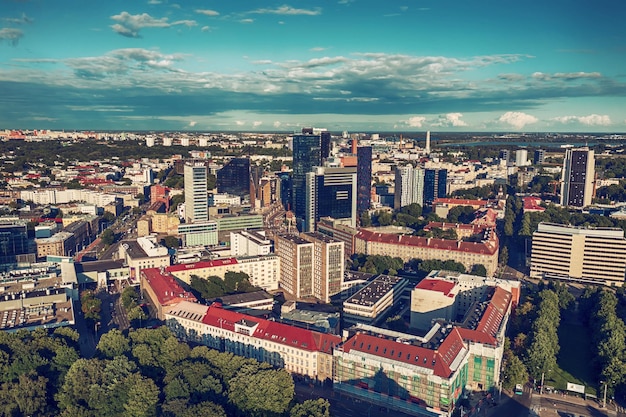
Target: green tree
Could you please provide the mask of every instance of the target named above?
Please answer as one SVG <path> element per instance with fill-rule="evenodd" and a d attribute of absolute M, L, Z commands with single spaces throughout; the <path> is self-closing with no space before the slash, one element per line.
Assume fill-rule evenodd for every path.
<path fill-rule="evenodd" d="M 130 349 L 130 343 L 127 337 L 118 329 L 112 329 L 101 336 L 96 349 L 106 358 L 112 358 L 129 353 Z"/>
<path fill-rule="evenodd" d="M 124 405 L 125 415 L 132 417 L 145 417 L 156 416 L 157 406 L 159 398 L 159 390 L 153 380 L 136 374 L 134 374 L 129 377 L 128 385 L 128 400 Z"/>
<path fill-rule="evenodd" d="M 252 417 L 268 417 L 276 415 L 281 415 L 287 411 L 294 395 L 294 383 L 292 377 L 283 369 L 278 370 L 270 369 L 259 370 L 258 372 L 250 371 L 245 366 L 229 383 L 228 398 L 231 403 L 244 413 Z"/>
<path fill-rule="evenodd" d="M 487 275 L 487 271 L 484 265 L 480 264 L 476 264 L 472 266 L 472 268 L 469 274 L 486 277 Z"/>
<path fill-rule="evenodd" d="M 525 384 L 528 380 L 529 376 L 526 368 L 522 361 L 516 356 L 512 353 L 509 353 L 506 358 L 506 364 L 503 371 L 503 387 L 507 389 L 513 389 L 516 384 Z"/>
<path fill-rule="evenodd" d="M 101 233 L 100 238 L 103 244 L 107 246 L 109 246 L 115 242 L 115 236 L 114 232 L 110 229 L 107 228 Z"/>
<path fill-rule="evenodd" d="M 100 321 L 101 315 L 101 300 L 94 295 L 93 291 L 87 290 L 81 293 L 81 309 L 83 313 L 85 318 L 91 320 L 96 321 Z"/>
<path fill-rule="evenodd" d="M 320 398 L 316 400 L 305 400 L 302 404 L 297 404 L 291 409 L 290 413 L 290 417 L 330 417 L 330 403 L 325 399 Z"/>
<path fill-rule="evenodd" d="M 178 237 L 169 235 L 165 236 L 162 240 L 163 245 L 171 249 L 175 249 L 180 247 L 180 241 Z"/>
<path fill-rule="evenodd" d="M 137 291 L 134 286 L 128 286 L 122 291 L 121 298 L 121 302 L 125 309 L 129 310 L 133 308 L 137 305 L 138 296 Z"/>
<path fill-rule="evenodd" d="M 361 227 L 371 227 L 372 225 L 372 221 L 370 215 L 368 211 L 364 211 L 361 215 L 360 217 Z"/>

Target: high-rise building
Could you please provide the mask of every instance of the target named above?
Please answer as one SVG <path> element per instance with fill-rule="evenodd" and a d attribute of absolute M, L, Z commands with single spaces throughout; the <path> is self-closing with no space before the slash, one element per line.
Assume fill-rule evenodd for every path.
<path fill-rule="evenodd" d="M 528 165 L 528 151 L 525 149 L 517 149 L 515 152 L 515 165 L 519 167 Z"/>
<path fill-rule="evenodd" d="M 430 131 L 427 131 L 426 134 L 425 152 L 427 154 L 431 154 Z"/>
<path fill-rule="evenodd" d="M 321 156 L 321 136 L 313 134 L 312 129 L 303 129 L 302 134 L 293 136 L 293 166 L 292 189 L 292 208 L 300 228 L 306 213 L 306 204 L 305 200 L 306 192 L 306 174 L 312 171 L 314 167 L 321 166 L 322 159 Z"/>
<path fill-rule="evenodd" d="M 275 238 L 275 253 L 280 257 L 280 279 L 279 283 L 280 287 L 290 294 L 298 298 L 313 297 L 313 279 L 314 245 L 313 243 L 297 236 L 287 235 L 277 235 Z"/>
<path fill-rule="evenodd" d="M 585 146 L 581 148 L 571 148 L 566 150 L 563 166 L 563 170 L 561 192 L 561 206 L 584 207 L 590 205 L 592 201 L 595 170 L 595 164 L 594 151 Z"/>
<path fill-rule="evenodd" d="M 344 242 L 332 238 L 318 232 L 300 234 L 302 238 L 314 244 L 313 281 L 313 296 L 318 299 L 326 303 L 330 303 L 330 297 L 341 292 L 344 273 Z"/>
<path fill-rule="evenodd" d="M 545 159 L 545 150 L 541 149 L 538 149 L 534 151 L 534 164 L 536 165 L 543 164 Z"/>
<path fill-rule="evenodd" d="M 208 208 L 207 177 L 208 179 L 207 167 L 202 163 L 189 164 L 184 166 L 184 184 L 185 206 L 185 219 L 186 223 L 205 222 L 208 220 Z"/>
<path fill-rule="evenodd" d="M 586 283 L 623 286 L 626 272 L 626 240 L 624 236 L 624 230 L 617 228 L 588 228 L 557 224 L 545 223 L 540 223 L 537 230 L 533 234 L 530 273 L 531 277 L 540 279 L 559 278 L 571 280 L 577 280 Z"/>
<path fill-rule="evenodd" d="M 217 188 L 219 193 L 226 193 L 234 195 L 242 196 L 250 194 L 251 169 L 250 164 L 250 159 L 246 158 L 233 158 L 223 166 L 224 167 L 217 172 Z"/>
<path fill-rule="evenodd" d="M 423 188 L 424 192 L 423 201 L 424 205 L 431 205 L 436 198 L 444 198 L 447 194 L 447 169 L 426 169 L 424 173 L 424 179 Z"/>
<path fill-rule="evenodd" d="M 331 146 L 331 136 L 330 132 L 325 131 L 321 131 L 323 132 L 320 132 L 320 143 L 321 149 L 320 147 L 322 161 L 323 161 L 327 160 L 330 156 Z"/>
<path fill-rule="evenodd" d="M 372 149 L 371 145 L 366 147 L 357 147 L 357 211 L 362 212 L 367 210 L 370 208 L 371 198 L 372 166 Z"/>
<path fill-rule="evenodd" d="M 395 167 L 395 178 L 394 209 L 399 209 L 410 204 L 416 203 L 423 207 L 424 203 L 423 199 L 424 193 L 424 170 L 416 168 L 409 164 L 409 165 Z"/>
<path fill-rule="evenodd" d="M 357 212 L 356 208 L 357 192 L 357 169 L 353 167 L 344 168 L 336 167 L 316 167 L 313 171 L 306 174 L 305 203 L 305 213 L 300 230 L 306 232 L 314 231 L 316 223 L 322 217 L 331 217 L 337 219 L 347 219 L 350 226 L 356 227 Z"/>
<path fill-rule="evenodd" d="M 5 267 L 9 269 L 19 263 L 35 262 L 36 258 L 36 249 L 34 241 L 28 238 L 27 223 L 20 221 L 2 221 L 0 224 L 0 266 Z"/>

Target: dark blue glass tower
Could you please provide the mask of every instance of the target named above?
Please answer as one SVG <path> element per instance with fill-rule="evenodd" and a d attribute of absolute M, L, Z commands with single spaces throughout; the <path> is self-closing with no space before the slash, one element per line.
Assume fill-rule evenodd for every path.
<path fill-rule="evenodd" d="M 233 158 L 221 169 L 217 173 L 217 181 L 216 181 L 218 192 L 241 196 L 250 194 L 250 184 L 251 180 L 250 161 L 248 158 Z"/>
<path fill-rule="evenodd" d="M 357 210 L 359 213 L 367 210 L 370 208 L 371 194 L 372 159 L 372 149 L 371 145 L 366 147 L 357 147 Z"/>
<path fill-rule="evenodd" d="M 301 224 L 306 214 L 306 174 L 312 171 L 314 167 L 321 165 L 321 136 L 310 133 L 304 133 L 300 135 L 294 135 L 293 140 L 293 169 L 292 192 L 292 209 L 296 217 L 298 224 Z"/>
<path fill-rule="evenodd" d="M 443 169 L 426 169 L 424 175 L 424 196 L 423 200 L 425 206 L 432 204 L 435 199 L 445 197 L 447 193 L 447 170 Z"/>

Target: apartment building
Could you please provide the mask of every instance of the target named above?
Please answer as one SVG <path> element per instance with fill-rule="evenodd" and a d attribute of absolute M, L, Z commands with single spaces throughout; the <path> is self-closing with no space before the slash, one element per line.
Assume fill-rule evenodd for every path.
<path fill-rule="evenodd" d="M 287 235 L 277 235 L 275 238 L 275 252 L 280 259 L 280 287 L 297 298 L 313 297 L 314 243 L 297 236 Z"/>
<path fill-rule="evenodd" d="M 341 292 L 345 266 L 344 255 L 344 243 L 323 234 L 316 232 L 310 232 L 299 235 L 305 240 L 314 244 L 313 281 L 313 296 L 318 299 L 329 304 L 331 296 Z"/>

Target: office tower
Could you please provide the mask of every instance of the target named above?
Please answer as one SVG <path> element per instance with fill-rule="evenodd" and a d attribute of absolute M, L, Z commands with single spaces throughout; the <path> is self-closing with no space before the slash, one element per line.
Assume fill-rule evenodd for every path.
<path fill-rule="evenodd" d="M 548 223 L 539 223 L 537 231 L 533 232 L 530 271 L 530 277 L 541 279 L 559 278 L 575 280 L 586 283 L 596 283 L 611 286 L 623 286 L 626 269 L 626 241 L 623 230 L 619 228 L 590 228 Z"/>
<path fill-rule="evenodd" d="M 208 220 L 207 168 L 203 163 L 198 162 L 184 166 L 184 184 L 185 206 L 185 219 L 186 223 L 204 222 Z"/>
<path fill-rule="evenodd" d="M 426 154 L 430 154 L 431 150 L 430 143 L 430 131 L 427 131 L 426 133 L 426 137 L 425 152 Z"/>
<path fill-rule="evenodd" d="M 354 167 L 345 168 L 333 167 L 315 167 L 314 171 L 306 173 L 305 190 L 305 215 L 303 219 L 301 231 L 306 232 L 314 231 L 317 221 L 322 217 L 331 217 L 337 219 L 345 219 L 351 227 L 356 227 L 357 169 Z"/>
<path fill-rule="evenodd" d="M 285 235 L 275 235 L 275 253 L 280 257 L 280 276 L 279 283 L 280 287 L 290 294 L 298 298 L 309 297 L 313 296 L 313 273 L 314 251 L 314 244 L 297 236 Z"/>
<path fill-rule="evenodd" d="M 408 165 L 395 168 L 395 182 L 394 205 L 394 209 L 399 209 L 410 204 L 416 203 L 423 207 L 424 185 L 424 170 L 416 168 L 411 165 Z"/>
<path fill-rule="evenodd" d="M 313 282 L 312 289 L 314 297 L 326 303 L 330 303 L 330 297 L 341 292 L 344 273 L 344 242 L 332 238 L 318 232 L 310 232 L 299 235 L 305 240 L 314 244 L 313 254 L 314 258 L 313 267 Z"/>
<path fill-rule="evenodd" d="M 447 196 L 447 169 L 426 169 L 424 173 L 424 179 L 423 188 L 424 192 L 423 201 L 424 205 L 431 205 L 436 198 L 442 198 Z"/>
<path fill-rule="evenodd" d="M 292 206 L 299 228 L 305 216 L 306 206 L 305 197 L 306 199 L 306 174 L 312 171 L 314 167 L 321 166 L 321 140 L 320 135 L 314 135 L 312 129 L 303 129 L 302 134 L 293 136 L 293 168 L 292 191 Z"/>
<path fill-rule="evenodd" d="M 545 150 L 541 149 L 538 149 L 534 151 L 534 164 L 536 165 L 543 164 L 545 159 Z"/>
<path fill-rule="evenodd" d="M 359 213 L 367 210 L 370 208 L 371 197 L 372 167 L 372 149 L 371 145 L 366 147 L 357 147 L 357 210 Z"/>
<path fill-rule="evenodd" d="M 506 162 L 510 161 L 509 160 L 510 155 L 510 151 L 508 149 L 504 149 L 500 151 L 500 159 Z"/>
<path fill-rule="evenodd" d="M 330 156 L 331 144 L 331 136 L 330 132 L 322 131 L 320 134 L 321 157 L 322 161 L 323 161 L 327 160 Z"/>
<path fill-rule="evenodd" d="M 19 263 L 35 262 L 36 258 L 36 248 L 33 240 L 28 238 L 27 225 L 25 221 L 13 220 L 3 221 L 0 222 L 0 263 L 1 269 L 10 269 Z"/>
<path fill-rule="evenodd" d="M 285 209 L 285 210 L 289 210 L 293 208 L 292 203 L 293 199 L 292 194 L 292 177 L 286 172 L 282 172 L 277 174 L 279 185 L 277 186 L 280 190 L 279 194 L 281 203 Z"/>
<path fill-rule="evenodd" d="M 222 167 L 217 173 L 217 189 L 219 193 L 226 193 L 234 195 L 242 196 L 250 194 L 250 186 L 251 176 L 250 159 L 246 158 L 233 158 Z"/>
<path fill-rule="evenodd" d="M 517 167 L 525 166 L 528 165 L 528 153 L 526 149 L 517 149 L 515 152 L 515 162 Z"/>
<path fill-rule="evenodd" d="M 592 200 L 595 170 L 595 166 L 594 151 L 586 147 L 580 148 L 571 148 L 566 150 L 563 166 L 563 170 L 561 192 L 561 206 L 584 207 L 590 205 Z"/>

